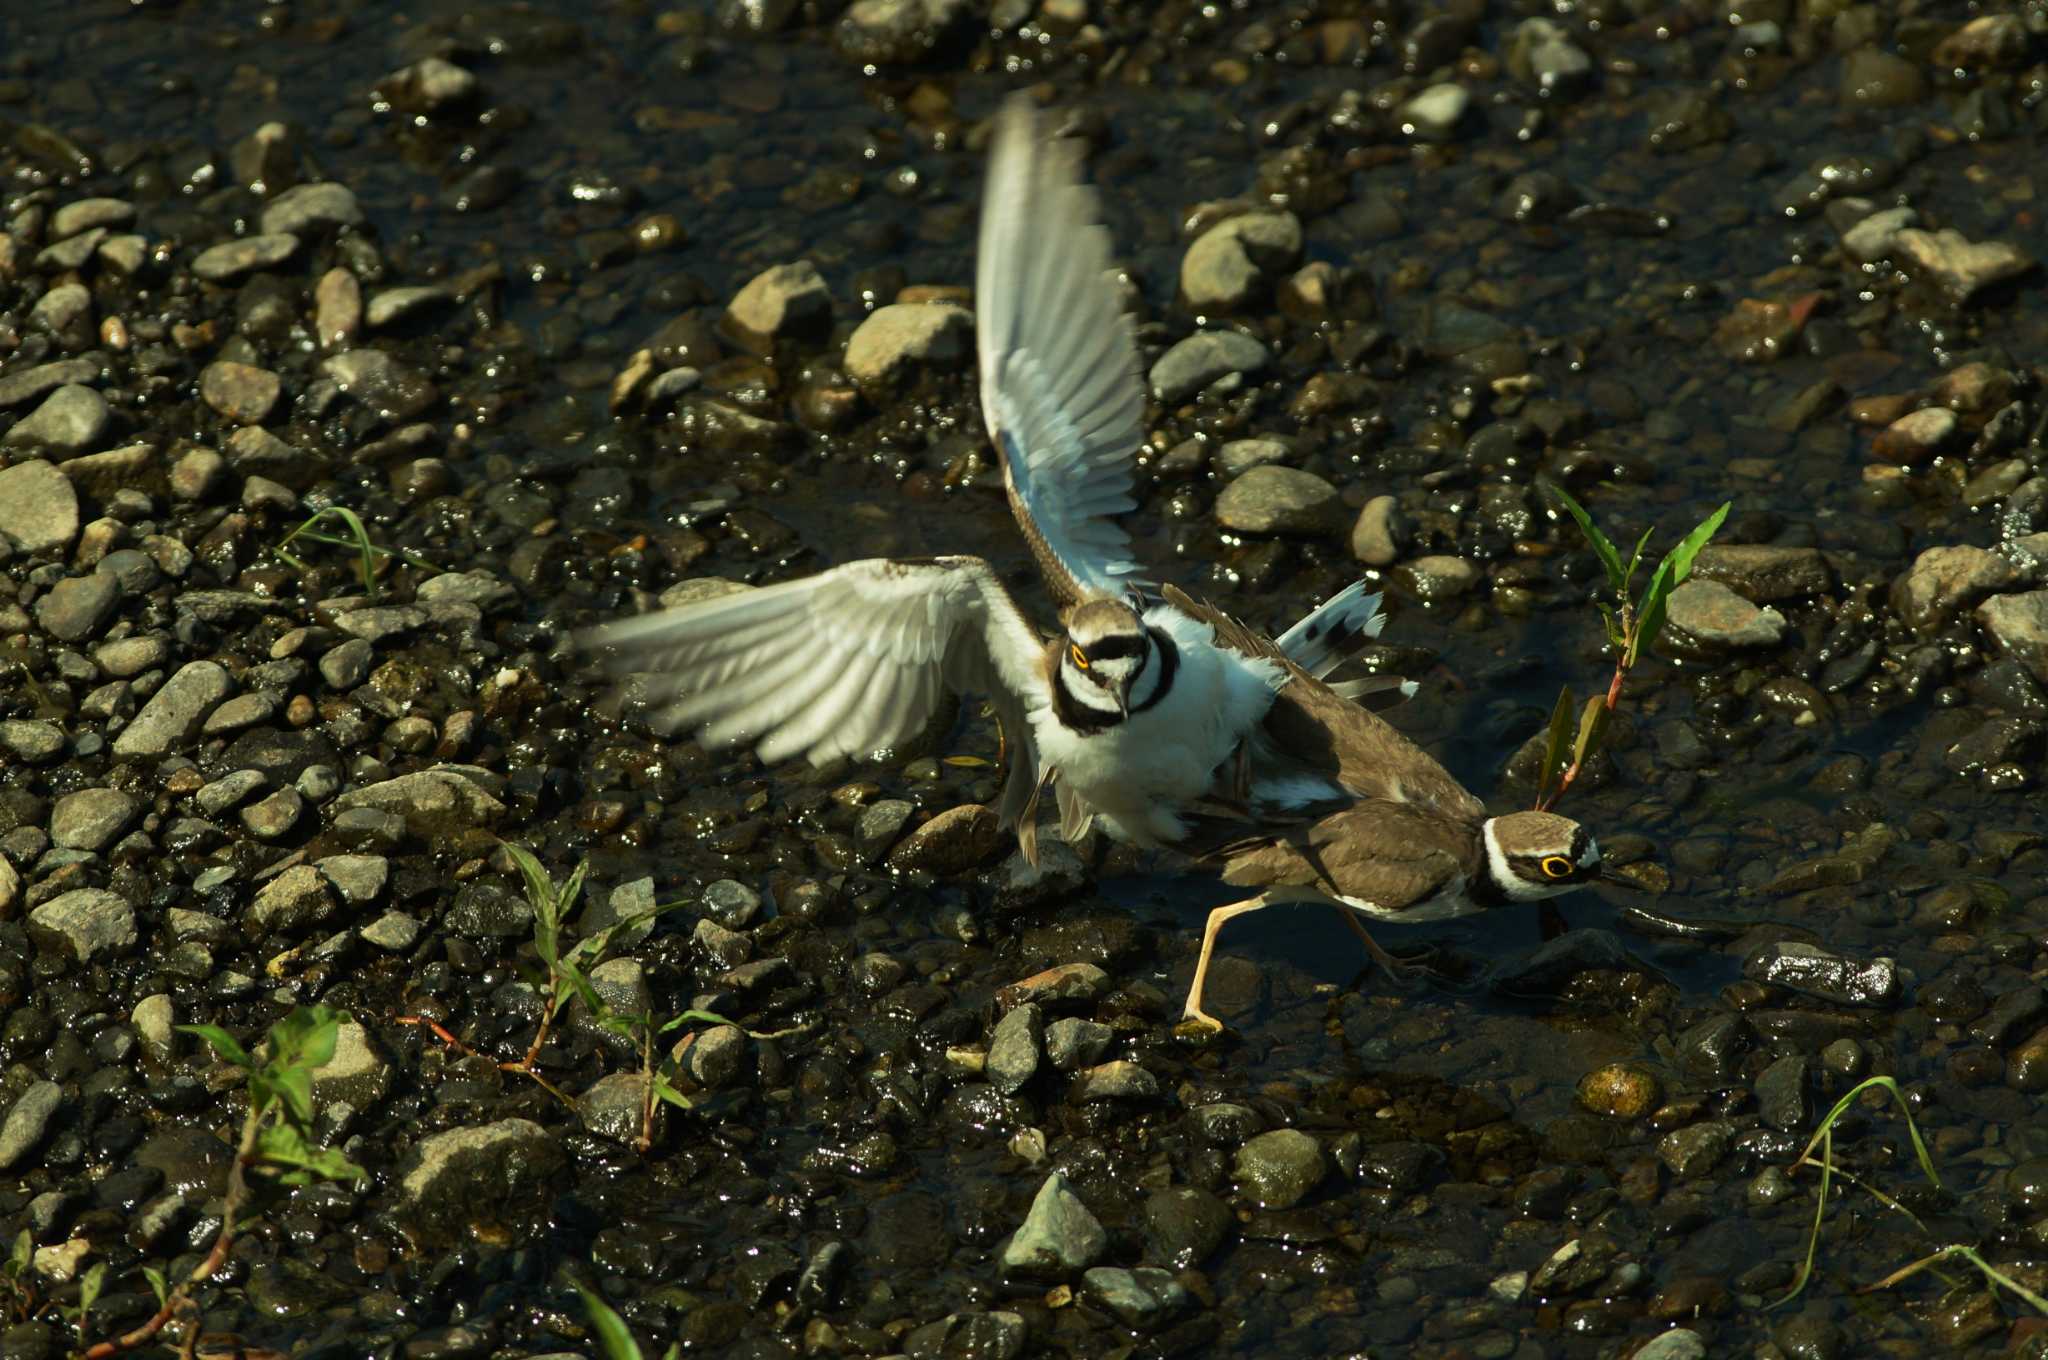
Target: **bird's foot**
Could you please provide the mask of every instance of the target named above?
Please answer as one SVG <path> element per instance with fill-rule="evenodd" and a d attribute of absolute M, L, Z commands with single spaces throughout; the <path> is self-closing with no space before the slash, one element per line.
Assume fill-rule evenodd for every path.
<path fill-rule="evenodd" d="M 1176 1025 L 1173 1032 L 1177 1039 L 1210 1039 L 1224 1032 L 1225 1026 L 1219 1021 L 1202 1010 L 1198 1005 L 1191 1003 L 1185 1009 L 1183 1017 Z"/>

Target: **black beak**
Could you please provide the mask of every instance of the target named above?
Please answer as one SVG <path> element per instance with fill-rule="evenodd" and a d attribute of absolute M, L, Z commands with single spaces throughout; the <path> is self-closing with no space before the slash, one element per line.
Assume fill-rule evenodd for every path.
<path fill-rule="evenodd" d="M 1118 686 L 1115 691 L 1116 700 L 1119 706 L 1120 715 L 1123 719 L 1127 720 L 1130 714 L 1129 697 L 1130 682 L 1126 681 Z"/>
<path fill-rule="evenodd" d="M 1603 862 L 1596 871 L 1598 881 L 1633 891 L 1643 891 L 1642 885 L 1632 878 L 1623 874 L 1616 869 Z"/>

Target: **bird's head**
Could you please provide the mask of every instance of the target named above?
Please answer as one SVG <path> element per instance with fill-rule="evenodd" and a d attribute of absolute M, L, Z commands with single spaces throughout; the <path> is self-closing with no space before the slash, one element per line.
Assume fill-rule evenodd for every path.
<path fill-rule="evenodd" d="M 1519 812 L 1489 819 L 1484 826 L 1487 874 L 1495 887 L 1512 900 L 1531 901 L 1554 896 L 1593 881 L 1605 881 L 1624 886 L 1635 886 L 1604 863 L 1598 843 L 1587 829 L 1572 819 L 1545 812 Z"/>

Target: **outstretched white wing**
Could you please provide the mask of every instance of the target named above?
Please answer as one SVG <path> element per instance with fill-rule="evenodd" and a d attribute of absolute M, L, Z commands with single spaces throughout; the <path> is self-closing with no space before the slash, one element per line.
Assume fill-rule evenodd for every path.
<path fill-rule="evenodd" d="M 1290 660 L 1317 679 L 1323 679 L 1360 650 L 1367 641 L 1379 637 L 1387 618 L 1380 610 L 1382 596 L 1369 592 L 1369 583 L 1361 580 L 1330 597 L 1276 639 L 1276 645 Z M 1383 712 L 1413 697 L 1418 688 L 1416 682 L 1386 675 L 1374 675 L 1330 685 L 1338 694 L 1375 712 Z"/>
<path fill-rule="evenodd" d="M 1080 182 L 1081 147 L 1071 139 L 1043 139 L 1029 101 L 1018 95 L 998 114 L 980 225 L 975 296 L 983 412 L 991 439 L 1002 457 L 1012 505 L 1054 596 L 1063 607 L 1086 595 L 1123 590 L 1118 578 L 1135 570 L 1128 536 L 1111 518 L 1132 509 L 1133 455 L 1143 438 L 1143 391 L 1134 334 L 1121 310 L 1112 272 L 1109 234 L 1097 221 L 1093 194 Z"/>
<path fill-rule="evenodd" d="M 1012 763 L 1000 813 L 1005 826 L 1014 822 L 1040 781 L 1028 715 L 1050 701 L 1041 641 L 986 561 L 969 555 L 907 561 L 873 559 L 849 563 L 816 575 L 602 625 L 579 635 L 579 646 L 608 650 L 614 673 L 639 675 L 636 696 L 656 710 L 652 721 L 663 731 L 691 730 L 706 747 L 749 745 L 769 764 L 803 754 L 814 764 L 886 754 L 925 731 L 946 691 L 987 693 L 1002 721 Z"/>

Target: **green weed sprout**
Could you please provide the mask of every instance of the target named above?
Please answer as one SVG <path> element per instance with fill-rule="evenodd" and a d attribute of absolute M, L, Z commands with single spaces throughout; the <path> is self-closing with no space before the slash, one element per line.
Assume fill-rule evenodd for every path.
<path fill-rule="evenodd" d="M 396 558 L 423 570 L 436 570 L 432 563 L 407 550 L 390 550 L 372 542 L 360 517 L 352 510 L 339 506 L 329 506 L 316 511 L 288 534 L 271 551 L 274 556 L 302 573 L 311 570 L 305 562 L 286 550 L 295 540 L 303 538 L 310 542 L 356 549 L 359 556 L 362 583 L 366 594 L 374 598 L 377 594 L 375 575 L 375 558 Z M 339 520 L 346 531 L 345 537 L 318 532 L 315 527 L 330 516 Z"/>
<path fill-rule="evenodd" d="M 1769 1306 L 1774 1309 L 1794 1301 L 1809 1283 L 1817 1259 L 1820 1233 L 1831 1179 L 1838 1176 L 1862 1188 L 1887 1207 L 1901 1214 L 1925 1231 L 1925 1223 L 1896 1200 L 1834 1165 L 1833 1128 L 1866 1089 L 1887 1091 L 1905 1119 L 1917 1164 L 1937 1192 L 1944 1188 L 1902 1091 L 1891 1076 L 1874 1076 L 1858 1084 L 1835 1103 L 1792 1165 L 1793 1172 L 1808 1165 L 1820 1169 L 1821 1178 L 1807 1252 L 1788 1294 Z M 1887 1289 L 1950 1258 L 1960 1258 L 1976 1268 L 1991 1284 L 2007 1289 L 2043 1315 L 2048 1315 L 2048 1300 L 1990 1264 L 1973 1246 L 1954 1242 L 1941 1247 L 1866 1287 L 1860 1293 Z"/>
<path fill-rule="evenodd" d="M 180 1311 L 195 1310 L 191 1289 L 213 1277 L 225 1263 L 243 1222 L 243 1210 L 250 1197 L 249 1173 L 259 1173 L 272 1184 L 292 1186 L 363 1179 L 366 1172 L 337 1151 L 317 1146 L 311 1136 L 313 1116 L 312 1073 L 332 1060 L 344 1012 L 320 1006 L 297 1008 L 271 1025 L 265 1042 L 253 1055 L 224 1029 L 206 1024 L 177 1027 L 204 1040 L 220 1058 L 246 1073 L 248 1104 L 228 1181 L 221 1224 L 208 1255 L 174 1288 L 159 1270 L 144 1269 L 159 1302 L 158 1311 L 135 1329 L 87 1348 L 83 1360 L 101 1360 L 149 1343 Z M 105 1278 L 102 1264 L 85 1275 L 74 1317 L 83 1341 L 89 1311 Z"/>
<path fill-rule="evenodd" d="M 1625 677 L 1662 632 L 1671 593 L 1690 576 L 1695 559 L 1723 524 L 1733 505 L 1726 502 L 1692 530 L 1656 565 L 1640 595 L 1634 594 L 1633 579 L 1642 564 L 1651 530 L 1645 530 L 1625 563 L 1616 545 L 1595 525 L 1590 514 L 1561 487 L 1552 486 L 1550 492 L 1576 522 L 1604 568 L 1615 603 L 1597 601 L 1616 663 L 1606 694 L 1589 699 L 1581 711 L 1569 686 L 1564 687 L 1552 712 L 1539 776 L 1535 810 L 1551 811 L 1597 750 L 1609 718 L 1618 706 Z"/>
<path fill-rule="evenodd" d="M 582 1297 L 598 1341 L 599 1351 L 604 1360 L 644 1360 L 643 1352 L 622 1318 L 593 1291 L 579 1285 L 578 1292 Z M 679 1343 L 672 1342 L 662 1360 L 677 1360 L 680 1355 Z"/>

